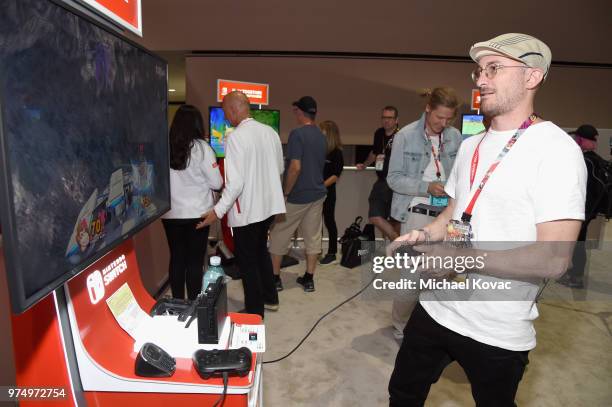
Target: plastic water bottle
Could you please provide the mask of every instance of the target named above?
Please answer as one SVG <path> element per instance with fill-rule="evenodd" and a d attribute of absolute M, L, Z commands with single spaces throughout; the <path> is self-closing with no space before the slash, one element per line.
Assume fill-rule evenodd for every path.
<path fill-rule="evenodd" d="M 222 276 L 225 277 L 224 271 L 221 265 L 221 257 L 217 256 L 211 256 L 210 259 L 210 264 L 203 278 L 203 282 L 202 291 L 205 291 L 210 283 L 213 283 L 217 281 L 218 277 Z"/>

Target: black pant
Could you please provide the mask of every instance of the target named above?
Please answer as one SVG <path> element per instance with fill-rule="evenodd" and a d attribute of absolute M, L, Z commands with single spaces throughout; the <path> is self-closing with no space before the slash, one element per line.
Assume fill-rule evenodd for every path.
<path fill-rule="evenodd" d="M 572 265 L 568 272 L 569 276 L 573 278 L 583 278 L 585 271 L 587 259 L 586 246 L 586 242 L 588 226 L 591 220 L 583 222 L 582 224 L 573 254 L 572 261 Z"/>
<path fill-rule="evenodd" d="M 169 279 L 173 298 L 183 299 L 185 295 L 185 282 L 187 287 L 187 297 L 191 300 L 195 299 L 201 290 L 203 273 L 203 269 L 206 247 L 206 243 L 208 239 L 209 227 L 200 229 L 196 229 L 196 224 L 202 220 L 198 218 L 196 219 L 164 219 L 162 220 L 169 246 L 170 252 Z"/>
<path fill-rule="evenodd" d="M 528 361 L 528 351 L 512 351 L 484 344 L 450 330 L 434 321 L 421 306 L 417 304 L 404 330 L 404 338 L 396 359 L 394 371 L 389 382 L 390 406 L 423 406 L 431 385 L 437 381 L 445 367 L 454 360 L 462 366 L 472 386 L 472 394 L 478 407 L 496 407 L 515 406 L 514 400 L 517 389 Z"/>
<path fill-rule="evenodd" d="M 264 316 L 264 303 L 278 304 L 278 294 L 275 286 L 271 260 L 267 246 L 267 237 L 269 228 L 274 218 L 273 216 L 266 220 L 241 227 L 233 227 L 236 261 L 242 277 L 245 301 L 245 308 L 248 313 L 257 314 Z"/>
<path fill-rule="evenodd" d="M 325 226 L 327 229 L 329 238 L 328 253 L 335 255 L 337 252 L 337 247 L 338 233 L 335 219 L 335 215 L 336 193 L 335 188 L 328 188 L 328 192 L 325 200 L 323 204 L 323 217 Z"/>

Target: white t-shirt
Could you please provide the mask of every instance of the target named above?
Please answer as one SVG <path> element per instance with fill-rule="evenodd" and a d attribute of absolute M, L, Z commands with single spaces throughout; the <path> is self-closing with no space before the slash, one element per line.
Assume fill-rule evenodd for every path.
<path fill-rule="evenodd" d="M 213 190 L 219 190 L 222 186 L 223 180 L 218 167 L 215 154 L 211 147 L 204 140 L 195 140 L 191 150 L 190 157 L 187 167 L 183 170 L 170 169 L 171 210 L 162 216 L 167 219 L 185 219 L 198 218 L 214 206 Z"/>
<path fill-rule="evenodd" d="M 534 242 L 537 238 L 536 224 L 563 219 L 583 220 L 587 173 L 582 153 L 577 144 L 562 130 L 551 122 L 541 122 L 533 125 L 526 130 L 495 170 L 483 190 L 474 208 L 471 221 L 475 241 L 488 242 Z M 525 295 L 526 301 L 480 301 L 477 291 L 470 301 L 438 301 L 444 297 L 444 292 L 432 291 L 423 292 L 420 298 L 422 306 L 434 320 L 453 331 L 483 343 L 510 350 L 520 351 L 532 349 L 536 344 L 533 320 L 539 315 L 534 302 L 538 286 L 524 282 L 518 282 Z M 484 135 L 473 136 L 463 141 L 445 188 L 448 195 L 456 200 L 453 218 L 459 220 L 485 173 L 516 130 L 502 132 L 490 131 L 480 145 L 480 157 L 473 187 L 469 187 L 470 167 L 475 148 Z M 508 281 L 470 272 L 469 278 L 484 278 L 489 280 Z"/>
<path fill-rule="evenodd" d="M 434 155 L 430 155 L 431 158 L 429 163 L 425 169 L 423 174 L 422 181 L 427 182 L 431 182 L 438 181 L 437 172 L 438 171 L 436 165 Z M 409 207 L 413 207 L 421 203 L 429 205 L 430 203 L 430 197 L 415 196 L 410 203 Z M 439 157 L 439 136 L 429 138 L 433 147 L 435 157 Z M 440 180 L 442 183 L 445 179 L 445 175 L 444 168 L 441 162 L 439 160 L 438 162 L 440 173 Z"/>

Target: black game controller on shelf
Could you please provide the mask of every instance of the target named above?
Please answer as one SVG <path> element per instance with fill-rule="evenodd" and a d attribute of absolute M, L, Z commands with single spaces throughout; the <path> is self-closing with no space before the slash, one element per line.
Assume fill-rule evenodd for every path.
<path fill-rule="evenodd" d="M 160 298 L 152 308 L 149 313 L 151 316 L 164 315 L 180 316 L 180 315 L 185 313 L 191 306 L 192 302 L 188 300 L 171 298 Z"/>
<path fill-rule="evenodd" d="M 160 347 L 152 343 L 145 343 L 141 348 L 138 354 L 135 365 L 135 371 L 136 375 L 146 377 L 168 377 L 173 375 L 176 369 L 176 360 Z"/>
<path fill-rule="evenodd" d="M 252 357 L 251 351 L 246 346 L 239 349 L 217 350 L 206 351 L 201 349 L 195 352 L 193 356 L 194 365 L 200 376 L 206 380 L 212 377 L 221 377 L 225 373 L 230 376 L 235 375 L 242 377 L 247 375 L 251 369 Z"/>

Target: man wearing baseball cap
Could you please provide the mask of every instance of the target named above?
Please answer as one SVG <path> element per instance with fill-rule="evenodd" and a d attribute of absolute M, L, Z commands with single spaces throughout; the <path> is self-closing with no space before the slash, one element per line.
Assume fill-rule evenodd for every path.
<path fill-rule="evenodd" d="M 572 265 L 564 277 L 558 280 L 558 283 L 574 288 L 580 289 L 584 288 L 584 279 L 587 257 L 585 244 L 588 230 L 588 226 L 591 220 L 595 219 L 602 204 L 608 200 L 607 196 L 608 192 L 604 174 L 610 164 L 596 153 L 598 132 L 596 128 L 589 124 L 584 124 L 568 134 L 573 135 L 574 139 L 583 152 L 583 155 L 587 169 L 587 188 L 585 208 L 585 220 L 582 225 L 578 238 L 578 243 L 575 248 L 572 260 Z"/>
<path fill-rule="evenodd" d="M 305 244 L 307 269 L 303 276 L 298 277 L 297 283 L 301 285 L 306 292 L 313 292 L 315 288 L 313 278 L 318 258 L 321 251 L 321 244 L 323 220 L 322 215 L 323 203 L 327 194 L 327 190 L 324 184 L 323 173 L 327 151 L 327 144 L 326 137 L 315 123 L 317 111 L 317 104 L 313 97 L 305 96 L 293 103 L 293 112 L 299 127 L 291 131 L 288 141 L 286 159 L 286 168 L 283 189 L 286 201 L 286 214 L 277 218 L 271 230 L 269 250 L 271 254 L 276 287 L 279 291 L 283 289 L 280 273 L 282 257 L 288 252 L 288 247 L 292 236 L 299 226 Z"/>
<path fill-rule="evenodd" d="M 583 151 L 596 151 L 598 133 L 597 129 L 593 126 L 589 124 L 583 124 L 575 130 L 567 133 L 574 136 L 574 139 Z"/>
<path fill-rule="evenodd" d="M 513 406 L 518 386 L 528 361 L 528 352 L 537 345 L 533 321 L 538 315 L 535 301 L 542 279 L 561 277 L 570 262 L 572 242 L 576 240 L 584 214 L 586 170 L 580 149 L 562 129 L 535 114 L 534 98 L 550 71 L 551 51 L 545 43 L 529 35 L 512 33 L 474 44 L 469 54 L 477 64 L 471 76 L 481 93 L 481 110 L 490 122 L 490 128 L 483 134 L 468 138 L 462 143 L 445 187 L 446 194 L 450 197 L 448 207 L 428 225 L 398 238 L 402 243 L 417 244 L 416 249 L 428 256 L 481 257 L 485 265 L 469 269 L 465 281 L 469 290 L 451 292 L 448 288 L 426 290 L 420 293 L 419 302 L 404 330 L 404 337 L 389 384 L 390 406 L 423 406 L 432 383 L 436 382 L 445 367 L 454 360 L 462 366 L 471 384 L 472 393 L 477 406 Z M 448 281 L 463 270 L 435 266 L 435 262 L 422 273 L 439 280 Z M 507 242 L 500 251 L 482 250 L 483 242 Z M 500 287 L 511 287 L 507 289 L 482 289 L 484 282 Z M 446 245 L 423 245 L 419 243 L 446 240 Z M 537 255 L 543 246 L 547 247 L 546 255 Z"/>

